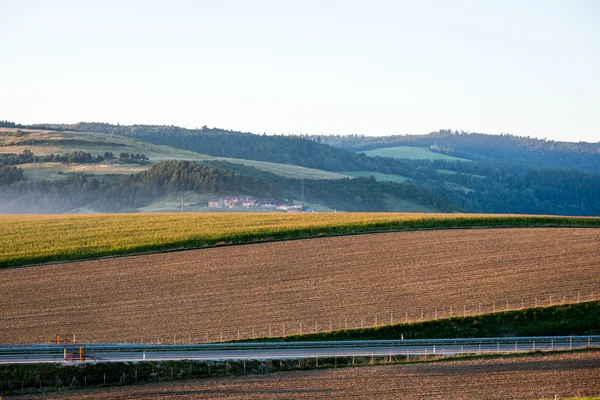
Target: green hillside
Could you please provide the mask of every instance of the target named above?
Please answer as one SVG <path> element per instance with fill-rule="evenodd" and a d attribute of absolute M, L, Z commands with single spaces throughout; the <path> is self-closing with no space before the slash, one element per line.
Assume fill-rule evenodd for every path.
<path fill-rule="evenodd" d="M 382 182 L 395 182 L 400 183 L 404 182 L 410 178 L 402 176 L 375 172 L 367 171 L 350 171 L 344 173 L 354 177 L 364 177 L 369 178 L 367 177 L 373 176 L 377 181 Z"/>
<path fill-rule="evenodd" d="M 121 163 L 112 161 L 91 164 L 63 163 L 34 163 L 20 165 L 28 178 L 47 179 L 55 179 L 63 177 L 70 173 L 82 173 L 98 175 L 127 175 L 140 172 L 148 168 L 152 165 L 166 160 L 179 160 L 198 161 L 221 160 L 244 165 L 285 177 L 292 178 L 319 179 L 337 179 L 350 177 L 343 174 L 291 165 L 223 157 L 214 157 L 186 150 L 163 145 L 157 145 L 129 137 L 108 134 L 22 129 L 0 128 L 0 153 L 21 153 L 25 150 L 30 150 L 37 156 L 43 156 L 51 154 L 63 154 L 75 151 L 85 151 L 95 156 L 110 152 L 115 154 L 126 153 L 144 154 L 149 159 L 150 163 L 146 165 Z"/>
<path fill-rule="evenodd" d="M 363 153 L 368 156 L 373 157 L 377 156 L 404 159 L 433 160 L 460 161 L 470 161 L 468 160 L 433 152 L 426 147 L 402 146 L 398 146 L 396 147 L 388 147 L 365 151 Z"/>

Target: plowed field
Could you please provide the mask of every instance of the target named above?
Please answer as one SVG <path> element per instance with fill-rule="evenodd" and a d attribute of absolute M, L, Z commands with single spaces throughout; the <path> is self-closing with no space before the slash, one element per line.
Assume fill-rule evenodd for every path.
<path fill-rule="evenodd" d="M 275 373 L 261 376 L 249 376 L 144 385 L 124 388 L 75 392 L 71 394 L 48 395 L 49 398 L 70 399 L 166 399 L 174 397 L 182 399 L 210 398 L 215 399 L 250 399 L 313 398 L 344 399 L 348 398 L 461 399 L 548 399 L 586 396 L 600 396 L 600 352 L 571 354 L 534 356 L 488 360 L 457 361 L 428 364 L 397 365 L 340 369 L 335 370 Z"/>
<path fill-rule="evenodd" d="M 526 229 L 522 228 L 389 233 L 268 243 L 12 269 L 0 270 L 0 343 L 49 342 L 58 334 L 64 337 L 76 334 L 80 341 L 111 341 L 178 342 L 230 339 L 242 338 L 314 331 L 402 321 L 423 319 L 496 310 L 526 306 L 555 304 L 564 301 L 588 300 L 600 293 L 600 229 Z"/>

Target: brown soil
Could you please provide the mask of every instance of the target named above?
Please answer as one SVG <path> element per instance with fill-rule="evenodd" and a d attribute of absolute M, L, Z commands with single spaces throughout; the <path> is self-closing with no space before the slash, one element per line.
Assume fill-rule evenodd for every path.
<path fill-rule="evenodd" d="M 259 376 L 229 377 L 157 384 L 148 384 L 131 387 L 84 391 L 52 395 L 47 397 L 63 399 L 166 399 L 176 397 L 182 399 L 211 398 L 224 399 L 335 398 L 396 398 L 411 399 L 421 398 L 444 399 L 551 399 L 558 398 L 600 395 L 600 351 L 558 355 L 543 355 L 485 360 L 456 361 L 424 364 L 395 365 L 312 371 L 275 373 Z"/>
<path fill-rule="evenodd" d="M 275 335 L 295 333 L 309 331 L 352 327 L 401 321 L 431 318 L 475 312 L 509 308 L 589 299 L 593 292 L 600 295 L 600 229 L 540 229 L 498 229 L 404 232 L 315 239 L 228 247 L 3 270 L 0 274 L 0 343 L 50 342 L 58 333 L 65 337 L 75 333 L 80 341 L 121 341 L 168 342 L 216 340 L 240 337 Z"/>

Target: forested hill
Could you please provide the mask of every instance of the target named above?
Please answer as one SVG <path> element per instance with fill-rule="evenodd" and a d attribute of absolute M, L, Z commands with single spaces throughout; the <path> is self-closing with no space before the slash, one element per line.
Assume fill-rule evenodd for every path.
<path fill-rule="evenodd" d="M 379 137 L 371 137 L 358 135 L 334 136 L 320 136 L 321 141 L 339 148 L 354 151 L 364 151 L 379 148 L 402 146 L 427 147 L 432 151 L 457 157 L 477 161 L 496 161 L 538 168 L 549 168 L 574 169 L 596 173 L 600 170 L 600 143 L 574 142 L 565 142 L 510 135 L 506 134 L 496 135 L 462 132 L 447 130 L 441 130 L 424 135 L 399 135 Z"/>
<path fill-rule="evenodd" d="M 398 202 L 409 201 L 433 211 L 454 211 L 460 208 L 444 196 L 434 194 L 411 183 L 378 182 L 371 178 L 343 179 L 330 181 L 305 179 L 303 183 L 304 189 L 301 194 L 301 181 L 294 179 L 286 178 L 252 168 L 224 162 L 214 161 L 199 163 L 184 161 L 165 161 L 137 174 L 133 174 L 121 181 L 108 180 L 77 174 L 71 175 L 62 180 L 46 180 L 31 182 L 20 179 L 4 184 L 0 183 L 0 213 L 64 213 L 80 208 L 84 208 L 107 212 L 134 210 L 144 207 L 166 195 L 178 195 L 185 192 L 209 195 L 248 195 L 266 199 L 292 202 L 303 197 L 307 202 L 328 205 L 346 211 L 398 211 Z"/>
<path fill-rule="evenodd" d="M 493 213 L 555 214 L 570 215 L 600 215 L 600 143 L 567 143 L 504 135 L 498 136 L 481 134 L 441 131 L 422 136 L 392 136 L 388 137 L 334 136 L 321 137 L 271 136 L 206 128 L 192 130 L 171 126 L 151 126 L 145 125 L 125 126 L 95 123 L 79 123 L 71 125 L 4 125 L 14 128 L 31 128 L 108 133 L 132 137 L 158 144 L 165 144 L 210 155 L 285 163 L 373 178 L 306 182 L 306 195 L 318 203 L 349 211 L 380 211 L 407 210 L 398 206 L 402 199 L 430 210 Z M 9 162 L 0 169 L 0 180 L 4 193 L 12 193 L 15 206 L 20 206 L 19 193 L 32 190 L 16 162 Z M 298 184 L 291 181 L 282 181 L 276 176 L 261 176 L 259 181 L 237 181 L 232 190 L 242 192 L 250 187 L 245 184 L 264 188 L 264 182 L 269 181 L 275 189 L 287 190 L 282 196 L 298 196 Z M 358 151 L 392 146 L 406 146 L 408 150 L 426 154 L 428 158 L 411 160 L 366 156 Z M 117 211 L 125 207 L 139 207 L 139 202 L 148 202 L 138 196 L 135 204 L 132 193 L 118 208 L 110 196 L 98 208 Z M 75 177 L 72 190 L 82 192 L 103 182 L 85 182 Z M 226 170 L 245 176 L 251 171 L 245 167 L 227 166 Z M 459 157 L 439 160 L 432 156 L 431 151 Z M 148 195 L 147 188 L 140 192 L 137 184 L 126 189 L 141 195 Z M 56 184 L 47 184 L 50 197 Z M 216 181 L 228 182 L 225 175 Z M 20 155 L 7 157 L 16 160 Z M 150 191 L 152 199 L 157 194 Z M 406 182 L 398 186 L 394 182 Z"/>
<path fill-rule="evenodd" d="M 37 124 L 23 127 L 35 129 L 60 130 L 113 134 L 130 137 L 159 145 L 165 145 L 218 157 L 226 157 L 289 164 L 331 171 L 353 171 L 366 170 L 390 174 L 407 175 L 411 169 L 400 160 L 368 157 L 363 154 L 351 152 L 320 143 L 320 138 L 305 136 L 277 135 L 261 135 L 213 128 L 189 129 L 173 126 L 139 125 L 126 126 L 103 123 L 93 123 L 81 122 L 74 124 Z"/>

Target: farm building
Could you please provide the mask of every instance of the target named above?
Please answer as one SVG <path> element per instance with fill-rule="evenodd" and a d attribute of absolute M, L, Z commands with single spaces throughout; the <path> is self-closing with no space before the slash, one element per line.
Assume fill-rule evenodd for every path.
<path fill-rule="evenodd" d="M 208 207 L 211 208 L 218 208 L 223 207 L 223 201 L 220 199 L 210 199 L 208 202 Z"/>

